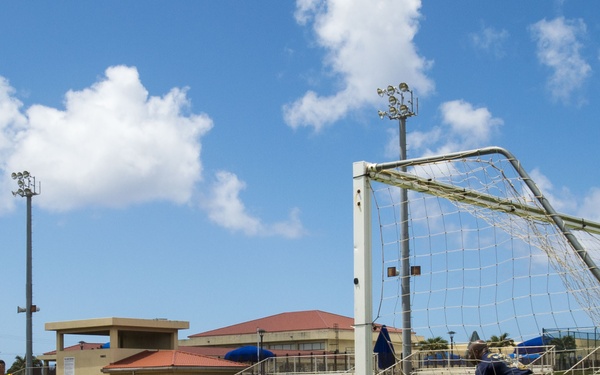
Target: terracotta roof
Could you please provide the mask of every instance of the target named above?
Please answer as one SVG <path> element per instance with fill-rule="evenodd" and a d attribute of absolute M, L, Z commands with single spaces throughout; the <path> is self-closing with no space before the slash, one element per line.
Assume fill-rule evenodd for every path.
<path fill-rule="evenodd" d="M 222 368 L 243 368 L 247 365 L 225 360 L 191 353 L 177 350 L 164 350 L 154 351 L 146 350 L 135 355 L 116 362 L 104 367 L 103 370 L 129 369 L 134 368 L 162 368 L 185 367 Z"/>
<path fill-rule="evenodd" d="M 230 351 L 236 349 L 229 347 L 221 347 L 203 346 L 199 347 L 179 345 L 178 350 L 190 353 L 202 355 L 211 357 L 224 358 L 225 354 L 226 354 Z"/>
<path fill-rule="evenodd" d="M 223 347 L 201 346 L 197 347 L 191 346 L 187 346 L 179 345 L 178 350 L 191 353 L 207 356 L 220 358 L 224 358 L 226 354 L 230 351 L 237 349 L 239 347 Z M 277 357 L 294 356 L 304 356 L 311 355 L 316 351 L 308 350 L 291 350 L 269 349 L 269 351 L 273 352 Z"/>
<path fill-rule="evenodd" d="M 104 343 L 88 343 L 84 342 L 81 344 L 77 344 L 67 347 L 64 348 L 64 351 L 87 350 L 102 349 L 102 345 L 104 345 Z M 48 352 L 42 354 L 44 355 L 54 355 L 58 352 L 55 350 Z"/>
<path fill-rule="evenodd" d="M 353 330 L 354 319 L 349 317 L 316 310 L 308 310 L 310 311 L 288 312 L 225 327 L 188 336 L 189 338 L 211 336 L 245 334 L 256 333 L 257 329 L 260 328 L 268 332 L 297 331 L 328 329 L 333 329 L 336 323 L 339 330 Z"/>

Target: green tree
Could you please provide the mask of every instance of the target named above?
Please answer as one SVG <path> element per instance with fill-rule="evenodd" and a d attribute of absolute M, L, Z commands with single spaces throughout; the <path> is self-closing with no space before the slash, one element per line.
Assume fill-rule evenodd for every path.
<path fill-rule="evenodd" d="M 573 336 L 563 336 L 561 337 L 551 339 L 550 344 L 555 346 L 556 351 L 561 351 L 563 352 L 572 351 L 576 349 L 576 342 Z"/>
<path fill-rule="evenodd" d="M 6 372 L 8 374 L 13 374 L 22 371 L 26 368 L 26 359 L 23 357 L 16 355 L 15 360 L 11 366 Z M 35 357 L 33 357 L 32 360 L 33 367 L 43 367 L 43 362 Z"/>
<path fill-rule="evenodd" d="M 487 342 L 487 343 L 490 348 L 493 347 L 497 348 L 510 346 L 514 346 L 514 339 L 510 338 L 508 333 L 504 333 L 499 336 L 492 335 L 488 341 Z"/>
<path fill-rule="evenodd" d="M 439 336 L 434 338 L 429 338 L 426 340 L 419 341 L 417 344 L 417 348 L 422 351 L 433 352 L 448 349 L 448 341 Z"/>

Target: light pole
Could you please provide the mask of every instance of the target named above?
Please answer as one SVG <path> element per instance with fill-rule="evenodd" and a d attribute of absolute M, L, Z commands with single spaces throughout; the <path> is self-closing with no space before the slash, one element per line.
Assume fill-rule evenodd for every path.
<path fill-rule="evenodd" d="M 26 307 L 23 309 L 18 306 L 17 313 L 26 312 L 26 375 L 32 375 L 33 364 L 32 353 L 33 349 L 32 326 L 32 313 L 38 310 L 37 306 L 32 304 L 32 222 L 31 209 L 32 197 L 39 194 L 36 190 L 35 178 L 26 171 L 11 174 L 12 179 L 17 180 L 19 190 L 12 192 L 13 196 L 27 197 L 27 215 L 26 234 L 27 238 L 26 251 Z"/>
<path fill-rule="evenodd" d="M 450 331 L 448 332 L 450 339 L 450 349 L 449 362 L 450 366 L 452 364 L 453 348 L 454 344 L 453 342 L 453 338 L 456 332 L 454 331 Z"/>
<path fill-rule="evenodd" d="M 264 329 L 258 328 L 257 329 L 258 338 L 257 347 L 257 363 L 261 362 L 261 356 L 263 344 L 263 336 L 266 331 Z M 263 372 L 263 366 L 261 363 L 260 371 L 261 375 Z"/>
<path fill-rule="evenodd" d="M 402 321 L 402 344 L 403 348 L 402 352 L 403 358 L 408 358 L 412 352 L 411 339 L 411 334 L 412 330 L 411 323 L 410 289 L 410 265 L 409 258 L 410 254 L 409 243 L 408 208 L 408 197 L 407 189 L 401 187 L 400 192 L 401 241 L 401 263 Z M 380 97 L 387 96 L 389 104 L 388 111 L 379 111 L 378 113 L 381 119 L 387 117 L 391 120 L 398 120 L 399 124 L 399 138 L 400 160 L 406 160 L 407 155 L 406 148 L 406 119 L 416 115 L 413 109 L 413 93 L 406 83 L 401 83 L 396 87 L 390 85 L 384 90 L 378 88 L 377 92 Z M 403 370 L 405 374 L 410 374 L 412 371 L 411 361 L 404 361 Z M 402 166 L 401 171 L 406 173 L 406 167 Z"/>

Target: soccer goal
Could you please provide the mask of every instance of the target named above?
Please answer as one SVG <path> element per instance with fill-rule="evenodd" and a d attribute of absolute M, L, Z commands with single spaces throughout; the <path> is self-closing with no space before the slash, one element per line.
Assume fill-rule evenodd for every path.
<path fill-rule="evenodd" d="M 516 344 L 544 336 L 546 332 L 592 332 L 594 343 L 596 329 L 600 324 L 600 269 L 600 224 L 557 212 L 516 158 L 504 148 L 491 147 L 475 150 L 380 164 L 357 162 L 353 164 L 354 214 L 354 274 L 356 375 L 372 374 L 373 364 L 372 328 L 375 323 L 403 329 L 402 348 L 396 348 L 398 357 L 408 357 L 417 343 L 411 341 L 410 332 L 423 339 L 440 337 L 456 344 L 454 353 L 460 355 L 475 331 L 483 341 L 497 337 L 510 338 Z M 588 354 L 571 349 L 574 364 Z"/>

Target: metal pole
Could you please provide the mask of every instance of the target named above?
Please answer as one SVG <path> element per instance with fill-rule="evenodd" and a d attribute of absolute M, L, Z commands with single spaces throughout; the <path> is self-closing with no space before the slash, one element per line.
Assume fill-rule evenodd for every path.
<path fill-rule="evenodd" d="M 32 375 L 33 366 L 32 351 L 33 344 L 32 333 L 32 254 L 32 194 L 30 193 L 26 195 L 27 207 L 27 221 L 26 228 L 27 226 L 26 262 L 26 375 Z"/>
<path fill-rule="evenodd" d="M 400 277 L 402 313 L 402 341 L 403 371 L 405 375 L 409 375 L 412 371 L 412 363 L 408 359 L 412 353 L 411 332 L 412 334 L 411 319 L 410 284 L 411 270 L 410 263 L 408 199 L 408 192 L 406 188 L 400 188 L 400 214 L 401 222 L 400 235 L 401 257 L 401 272 Z M 400 83 L 397 88 L 390 85 L 385 90 L 381 89 L 377 89 L 378 95 L 382 97 L 388 95 L 389 107 L 387 112 L 381 111 L 377 111 L 380 118 L 399 119 L 399 137 L 400 159 L 399 164 L 407 159 L 406 140 L 406 118 L 417 115 L 413 110 L 413 93 L 406 83 Z M 401 171 L 406 173 L 406 165 L 402 165 Z M 405 102 L 405 95 L 410 95 L 410 99 Z M 400 94 L 400 99 L 394 96 Z"/>
<path fill-rule="evenodd" d="M 402 296 L 401 300 L 402 306 L 402 343 L 403 349 L 402 351 L 404 359 L 409 358 L 412 352 L 411 337 L 411 314 L 410 291 L 410 259 L 408 213 L 408 192 L 406 188 L 401 188 L 400 193 L 400 197 L 401 203 L 400 207 L 401 211 L 401 259 L 402 263 L 401 282 L 401 286 Z M 399 125 L 400 160 L 406 160 L 407 156 L 406 147 L 406 117 L 400 117 Z M 412 364 L 410 360 L 403 361 L 403 368 L 404 374 L 409 375 L 412 371 Z M 406 166 L 402 166 L 401 171 L 406 173 Z"/>
<path fill-rule="evenodd" d="M 26 338 L 25 375 L 32 375 L 33 369 L 33 345 L 32 322 L 32 314 L 39 310 L 32 304 L 32 197 L 39 194 L 36 189 L 35 177 L 26 171 L 11 174 L 11 178 L 17 181 L 19 189 L 12 192 L 13 196 L 25 197 L 27 209 L 26 220 L 26 306 L 24 309 L 17 307 L 17 313 L 26 312 Z"/>

